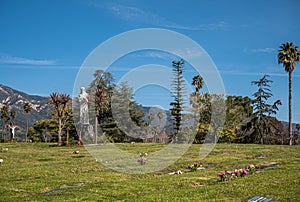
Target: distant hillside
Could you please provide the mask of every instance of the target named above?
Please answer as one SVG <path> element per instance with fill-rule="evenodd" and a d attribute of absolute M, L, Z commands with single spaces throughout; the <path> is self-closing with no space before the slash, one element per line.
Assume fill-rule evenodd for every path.
<path fill-rule="evenodd" d="M 9 110 L 15 110 L 17 114 L 16 118 L 14 121 L 17 126 L 18 126 L 18 131 L 17 129 L 16 133 L 23 133 L 26 129 L 26 114 L 24 111 L 23 107 L 26 102 L 29 102 L 32 106 L 32 110 L 29 115 L 29 127 L 32 126 L 32 123 L 38 120 L 49 118 L 51 115 L 50 113 L 51 111 L 48 105 L 49 98 L 47 97 L 33 95 L 29 95 L 23 92 L 18 91 L 6 86 L 0 84 L 0 107 L 1 109 L 4 105 L 8 106 Z M 1 128 L 0 128 L 2 131 L 2 120 L 0 123 Z"/>
<path fill-rule="evenodd" d="M 281 121 L 281 122 L 286 130 L 288 130 L 289 124 L 289 122 L 283 121 Z M 297 123 L 293 123 L 292 125 L 293 131 L 296 131 L 294 132 L 299 133 L 300 131 L 298 131 L 296 127 Z"/>

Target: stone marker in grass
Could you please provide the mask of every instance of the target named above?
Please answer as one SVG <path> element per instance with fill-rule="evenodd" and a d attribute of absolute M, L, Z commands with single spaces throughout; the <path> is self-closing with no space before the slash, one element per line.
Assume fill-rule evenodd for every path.
<path fill-rule="evenodd" d="M 276 200 L 272 198 L 267 198 L 260 196 L 253 196 L 252 198 L 248 199 L 248 201 L 246 202 L 272 202 Z"/>
<path fill-rule="evenodd" d="M 85 184 L 82 182 L 81 183 L 73 184 L 68 185 L 64 187 L 51 190 L 49 190 L 41 193 L 46 194 L 50 194 L 54 193 L 59 192 L 68 188 L 79 187 Z"/>

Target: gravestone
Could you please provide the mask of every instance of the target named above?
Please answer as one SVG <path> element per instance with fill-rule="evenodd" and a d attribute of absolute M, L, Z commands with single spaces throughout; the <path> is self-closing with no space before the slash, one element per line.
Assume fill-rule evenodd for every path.
<path fill-rule="evenodd" d="M 82 183 L 72 184 L 68 185 L 64 187 L 51 190 L 50 190 L 43 192 L 42 193 L 47 195 L 62 191 L 68 188 L 79 187 L 85 184 L 81 182 Z"/>
<path fill-rule="evenodd" d="M 55 189 L 43 192 L 43 194 L 47 194 L 46 195 L 54 193 L 59 192 L 65 189 L 63 188 L 57 188 L 59 189 Z"/>
<path fill-rule="evenodd" d="M 260 196 L 253 196 L 252 198 L 248 199 L 248 202 L 272 202 L 276 200 L 272 198 L 267 198 Z"/>
<path fill-rule="evenodd" d="M 260 156 L 257 158 L 262 159 L 264 159 L 268 157 L 266 156 Z"/>

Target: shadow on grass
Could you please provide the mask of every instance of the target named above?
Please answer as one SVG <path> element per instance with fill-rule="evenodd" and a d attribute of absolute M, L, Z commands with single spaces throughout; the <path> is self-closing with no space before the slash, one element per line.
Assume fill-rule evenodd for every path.
<path fill-rule="evenodd" d="M 73 156 L 73 158 L 84 158 L 86 156 L 82 155 L 78 155 L 80 156 Z"/>

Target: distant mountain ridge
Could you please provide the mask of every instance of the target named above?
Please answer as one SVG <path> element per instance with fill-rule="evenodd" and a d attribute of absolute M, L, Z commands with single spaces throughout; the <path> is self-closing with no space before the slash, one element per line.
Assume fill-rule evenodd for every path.
<path fill-rule="evenodd" d="M 48 104 L 49 100 L 49 97 L 40 96 L 34 95 L 30 95 L 20 91 L 14 89 L 4 85 L 0 84 L 0 110 L 3 106 L 7 106 L 10 110 L 15 110 L 17 114 L 15 121 L 14 119 L 15 125 L 19 126 L 18 127 L 16 133 L 23 133 L 26 129 L 26 114 L 23 108 L 25 103 L 28 102 L 31 104 L 32 108 L 31 112 L 29 114 L 29 128 L 36 121 L 48 118 L 52 117 L 51 116 L 51 112 L 50 108 Z M 0 128 L 2 131 L 2 120 L 0 123 L 1 127 Z"/>

